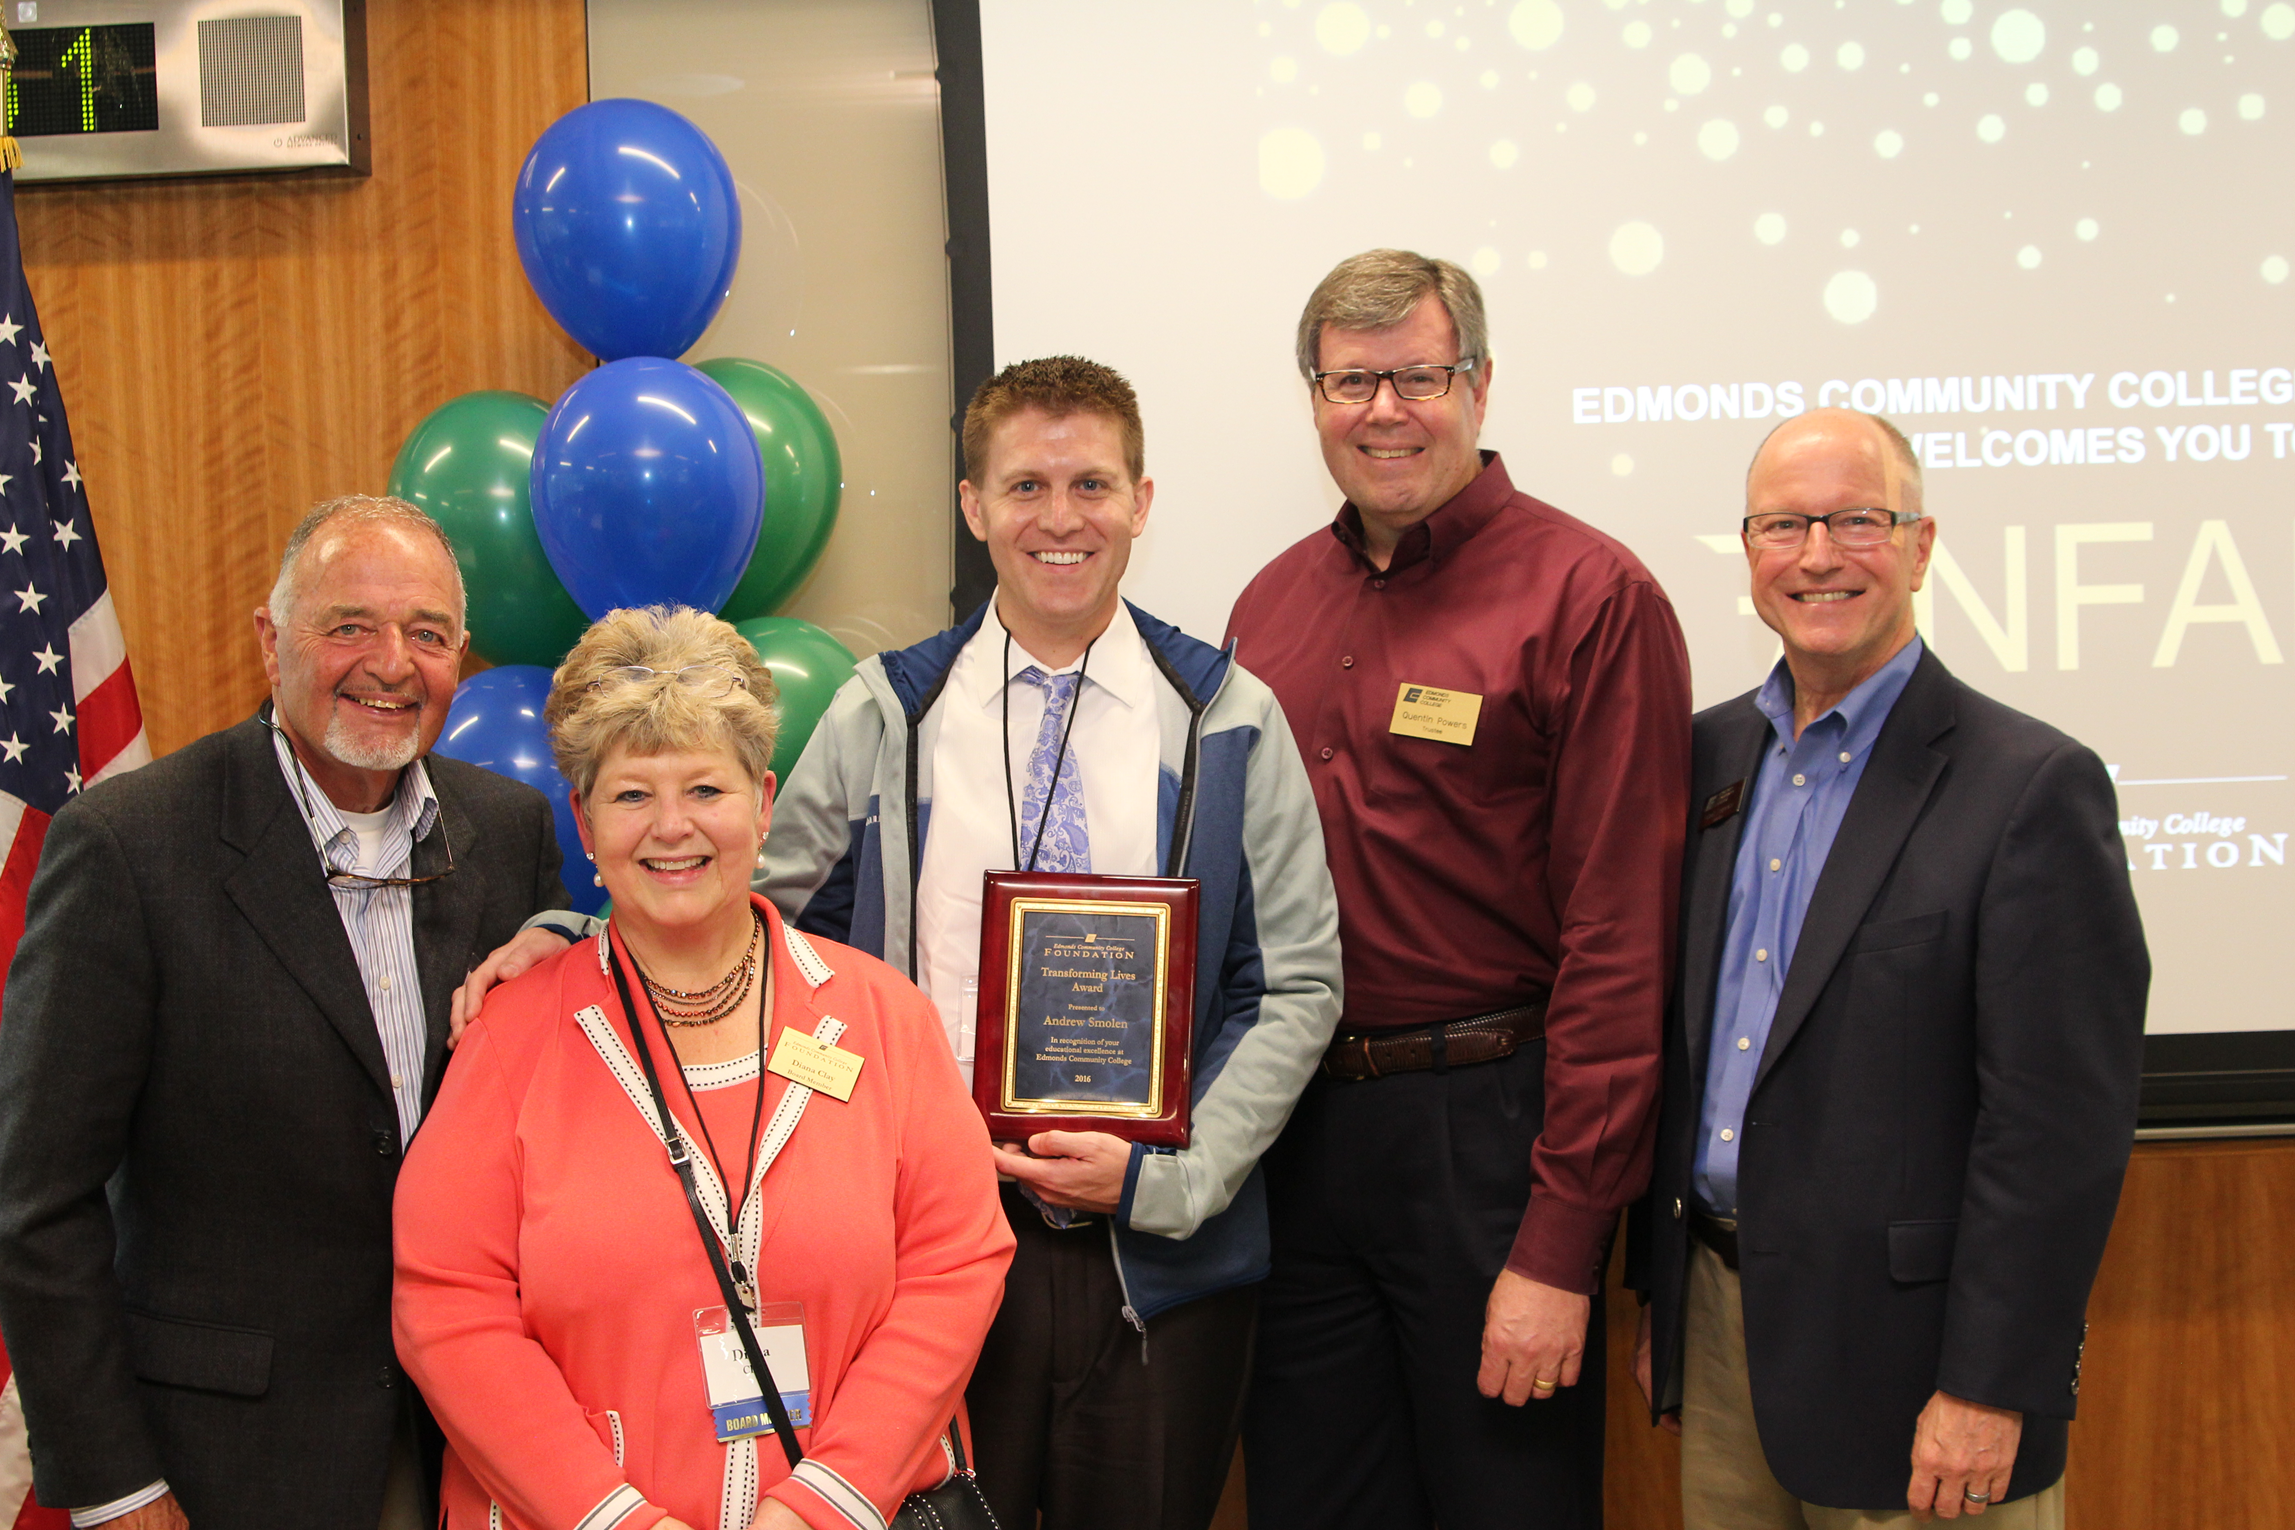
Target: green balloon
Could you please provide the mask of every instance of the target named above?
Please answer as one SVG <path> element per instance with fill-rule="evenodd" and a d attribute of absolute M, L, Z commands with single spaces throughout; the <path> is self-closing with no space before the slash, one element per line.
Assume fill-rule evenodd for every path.
<path fill-rule="evenodd" d="M 752 644 L 762 662 L 771 670 L 780 692 L 782 718 L 771 768 L 784 782 L 836 692 L 854 674 L 855 658 L 845 646 L 825 630 L 800 618 L 767 616 L 736 623 L 736 630 Z"/>
<path fill-rule="evenodd" d="M 473 647 L 491 663 L 555 666 L 588 627 L 589 619 L 567 594 L 545 556 L 534 526 L 529 495 L 532 452 L 549 407 L 541 400 L 515 391 L 480 391 L 459 396 L 438 408 L 414 430 L 397 456 L 390 475 L 389 492 L 426 510 L 441 524 L 454 546 L 466 586 Z"/>
<path fill-rule="evenodd" d="M 801 586 L 817 562 L 833 530 L 841 494 L 842 459 L 830 424 L 804 388 L 790 376 L 764 363 L 738 358 L 720 358 L 701 362 L 697 368 L 724 388 L 748 418 L 763 458 L 766 483 L 764 515 L 754 554 L 739 584 L 720 611 L 723 618 L 734 623 L 772 613 Z"/>

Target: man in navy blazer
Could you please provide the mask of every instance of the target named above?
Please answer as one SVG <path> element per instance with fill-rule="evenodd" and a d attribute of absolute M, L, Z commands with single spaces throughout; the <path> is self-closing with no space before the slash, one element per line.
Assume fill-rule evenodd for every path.
<path fill-rule="evenodd" d="M 2076 1404 L 2086 1299 L 2105 1245 L 2133 1136 L 2149 965 L 2106 770 L 2088 748 L 1956 681 L 1916 635 L 1912 604 L 1934 545 L 1916 454 L 1885 420 L 1823 409 L 1778 426 L 1749 470 L 1744 534 L 1756 610 L 1783 640 L 1784 657 L 1763 686 L 1696 717 L 1680 980 L 1668 1018 L 1662 1111 L 1652 1189 L 1632 1213 L 1628 1281 L 1649 1297 L 1635 1365 L 1655 1415 L 1682 1434 L 1685 1521 L 1696 1528 L 1877 1526 L 1991 1511 L 2012 1526 L 2061 1526 L 2067 1425 Z"/>

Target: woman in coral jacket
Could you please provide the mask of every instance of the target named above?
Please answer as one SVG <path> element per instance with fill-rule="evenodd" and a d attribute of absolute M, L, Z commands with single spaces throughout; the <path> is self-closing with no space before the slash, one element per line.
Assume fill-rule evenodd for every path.
<path fill-rule="evenodd" d="M 726 623 L 690 609 L 617 611 L 595 625 L 558 670 L 546 714 L 596 872 L 614 901 L 610 927 L 495 992 L 463 1040 L 437 1103 L 413 1144 L 397 1188 L 395 1329 L 399 1353 L 449 1439 L 443 1494 L 449 1527 L 549 1530 L 880 1530 L 907 1494 L 948 1477 L 947 1432 L 998 1299 L 1013 1240 L 1000 1211 L 987 1139 L 925 998 L 878 960 L 789 930 L 747 887 L 770 821 L 776 690 L 750 646 Z M 637 1047 L 644 1046 L 692 1161 L 704 1214 L 805 1447 L 797 1467 L 743 1395 L 721 1284 L 665 1143 Z"/>

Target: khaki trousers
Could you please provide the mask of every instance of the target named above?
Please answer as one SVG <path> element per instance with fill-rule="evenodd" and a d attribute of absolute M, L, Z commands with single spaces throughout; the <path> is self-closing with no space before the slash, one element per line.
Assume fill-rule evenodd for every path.
<path fill-rule="evenodd" d="M 1711 1248 L 1693 1237 L 1686 1310 L 1681 1455 L 1685 1530 L 1914 1530 L 1932 1530 L 1937 1521 L 1919 1522 L 1908 1510 L 1892 1513 L 1829 1508 L 1797 1500 L 1772 1477 L 1756 1429 L 1748 1374 L 1740 1279 Z M 2064 1530 L 2064 1488 L 2062 1479 L 2030 1496 L 1993 1505 L 1981 1516 L 1962 1516 L 1968 1530 Z"/>

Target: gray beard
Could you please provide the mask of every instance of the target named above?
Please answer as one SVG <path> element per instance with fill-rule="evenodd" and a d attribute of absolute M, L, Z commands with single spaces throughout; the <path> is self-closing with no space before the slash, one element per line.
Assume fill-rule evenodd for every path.
<path fill-rule="evenodd" d="M 338 717 L 330 722 L 324 738 L 324 745 L 329 755 L 342 763 L 361 770 L 380 771 L 399 771 L 412 763 L 418 755 L 420 742 L 420 726 L 411 726 L 404 739 L 368 741 L 355 734 L 346 719 Z"/>

